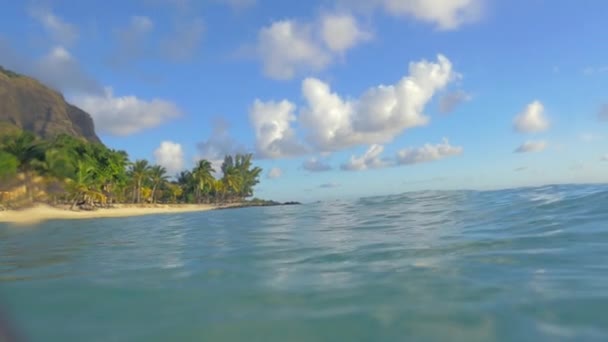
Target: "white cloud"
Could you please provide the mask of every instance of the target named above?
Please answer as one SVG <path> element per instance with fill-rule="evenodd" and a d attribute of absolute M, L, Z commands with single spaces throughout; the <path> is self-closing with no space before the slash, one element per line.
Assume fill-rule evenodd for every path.
<path fill-rule="evenodd" d="M 267 174 L 267 178 L 270 179 L 275 179 L 279 178 L 283 175 L 283 171 L 279 168 L 274 167 L 276 168 L 271 168 Z"/>
<path fill-rule="evenodd" d="M 598 67 L 588 67 L 584 69 L 583 70 L 583 74 L 589 76 L 601 74 L 608 73 L 608 66 L 600 66 Z"/>
<path fill-rule="evenodd" d="M 544 151 L 547 147 L 547 143 L 545 141 L 539 140 L 541 141 L 528 141 L 524 143 L 513 152 L 517 153 L 540 152 Z"/>
<path fill-rule="evenodd" d="M 319 188 L 327 189 L 331 188 L 335 188 L 340 187 L 340 185 L 336 183 L 332 182 L 328 183 L 325 183 L 320 185 Z"/>
<path fill-rule="evenodd" d="M 608 104 L 605 104 L 601 106 L 598 112 L 597 116 L 600 121 L 608 121 Z"/>
<path fill-rule="evenodd" d="M 40 22 L 51 36 L 55 43 L 63 45 L 70 45 L 78 39 L 79 35 L 78 30 L 74 25 L 67 23 L 53 13 L 49 8 L 38 7 L 34 7 L 29 10 L 31 16 Z"/>
<path fill-rule="evenodd" d="M 142 34 L 150 32 L 154 27 L 154 23 L 153 22 L 149 17 L 143 16 L 132 16 L 130 26 L 128 30 L 137 34 Z"/>
<path fill-rule="evenodd" d="M 600 141 L 604 139 L 605 138 L 601 135 L 600 135 L 593 133 L 584 133 L 579 136 L 579 137 L 581 141 L 589 143 L 591 142 Z"/>
<path fill-rule="evenodd" d="M 443 142 L 435 145 L 427 144 L 419 148 L 409 148 L 398 151 L 396 160 L 398 165 L 408 165 L 435 161 L 453 156 L 461 155 L 463 152 L 463 148 L 459 146 L 452 146 L 447 139 L 444 138 Z"/>
<path fill-rule="evenodd" d="M 247 153 L 246 148 L 235 140 L 229 133 L 229 125 L 223 118 L 217 118 L 213 124 L 213 130 L 211 135 L 208 139 L 197 144 L 198 154 L 198 159 L 204 159 L 221 163 L 226 155 L 242 154 Z"/>
<path fill-rule="evenodd" d="M 261 29 L 258 35 L 257 49 L 257 54 L 262 61 L 265 75 L 275 79 L 284 80 L 293 78 L 297 72 L 301 70 L 311 71 L 317 71 L 322 69 L 330 63 L 331 57 L 327 51 L 317 44 L 313 37 L 312 28 L 310 24 L 302 24 L 292 20 L 285 20 L 272 23 L 269 27 L 265 27 Z"/>
<path fill-rule="evenodd" d="M 331 91 L 330 86 L 322 81 L 314 78 L 305 79 L 301 85 L 305 104 L 296 118 L 296 105 L 286 100 L 280 102 L 255 100 L 250 112 L 250 119 L 256 135 L 258 155 L 265 158 L 278 158 L 298 155 L 310 150 L 303 147 L 297 138 L 295 129 L 291 126 L 296 123 L 307 133 L 306 138 L 316 152 L 325 153 L 361 145 L 383 144 L 389 142 L 409 128 L 426 125 L 430 120 L 423 112 L 425 107 L 435 94 L 460 75 L 452 71 L 452 64 L 446 57 L 439 55 L 436 63 L 424 60 L 409 65 L 409 74 L 393 85 L 382 85 L 370 88 L 360 98 L 346 99 Z"/>
<path fill-rule="evenodd" d="M 106 92 L 104 96 L 88 95 L 82 95 L 74 97 L 74 104 L 75 104 L 92 115 L 97 129 L 103 132 L 108 133 L 113 135 L 124 136 L 136 133 L 146 129 L 156 127 L 168 120 L 180 116 L 181 112 L 175 104 L 161 99 L 154 99 L 150 101 L 143 100 L 133 96 L 114 97 L 112 88 L 106 88 Z"/>
<path fill-rule="evenodd" d="M 545 112 L 543 104 L 539 101 L 534 101 L 528 105 L 524 111 L 517 115 L 513 122 L 515 130 L 521 133 L 528 133 L 546 131 L 549 127 L 549 122 L 544 113 Z"/>
<path fill-rule="evenodd" d="M 359 99 L 347 100 L 332 92 L 329 85 L 317 79 L 311 78 L 304 80 L 302 90 L 307 105 L 301 112 L 300 121 L 309 131 L 309 141 L 321 151 L 333 151 L 361 144 L 379 144 L 389 142 L 408 128 L 426 125 L 430 119 L 423 113 L 424 108 L 437 91 L 442 89 L 457 76 L 452 70 L 452 63 L 445 57 L 439 54 L 437 64 L 425 60 L 409 64 L 409 76 L 404 77 L 395 85 L 382 85 L 368 89 Z"/>
<path fill-rule="evenodd" d="M 419 20 L 435 24 L 440 30 L 450 30 L 455 29 L 467 23 L 474 21 L 479 18 L 484 0 L 373 0 L 371 1 L 379 5 L 388 13 L 395 16 L 406 16 L 413 17 Z"/>
<path fill-rule="evenodd" d="M 263 102 L 256 99 L 250 110 L 250 119 L 255 131 L 256 139 L 256 149 L 259 157 L 266 158 L 279 158 L 299 155 L 305 152 L 305 148 L 297 140 L 294 130 L 290 127 L 290 123 L 297 119 L 294 113 L 295 105 L 288 101 L 284 100 L 280 102 Z"/>
<path fill-rule="evenodd" d="M 341 166 L 342 170 L 351 171 L 357 171 L 390 167 L 405 165 L 411 165 L 435 161 L 454 156 L 462 155 L 463 147 L 450 145 L 448 139 L 444 138 L 442 143 L 434 145 L 430 144 L 426 144 L 421 147 L 415 148 L 409 148 L 403 149 L 397 152 L 394 158 L 386 158 L 380 157 L 385 147 L 375 144 L 370 146 L 362 157 L 351 156 L 349 161 Z"/>
<path fill-rule="evenodd" d="M 33 64 L 32 69 L 32 75 L 44 83 L 62 92 L 102 94 L 104 89 L 90 76 L 86 73 L 76 59 L 63 46 L 57 46 L 51 49 L 49 53 Z"/>
<path fill-rule="evenodd" d="M 331 170 L 333 168 L 328 163 L 321 159 L 313 157 L 303 162 L 302 167 L 305 170 L 312 172 L 323 172 Z"/>
<path fill-rule="evenodd" d="M 157 164 L 162 166 L 166 168 L 168 174 L 172 176 L 183 170 L 184 164 L 184 153 L 181 145 L 177 143 L 169 141 L 163 141 L 160 145 L 154 152 L 154 156 Z"/>
<path fill-rule="evenodd" d="M 382 145 L 372 144 L 368 149 L 362 157 L 351 156 L 350 160 L 346 163 L 341 165 L 341 169 L 349 171 L 358 171 L 372 169 L 382 168 L 387 166 L 388 164 L 379 157 L 385 149 Z"/>
<path fill-rule="evenodd" d="M 472 96 L 461 90 L 450 92 L 441 97 L 439 102 L 439 106 L 440 112 L 445 114 L 449 113 L 453 111 L 460 105 L 472 99 Z"/>
<path fill-rule="evenodd" d="M 303 22 L 295 20 L 286 20 L 276 21 L 259 31 L 255 51 L 263 66 L 264 74 L 272 79 L 285 80 L 291 79 L 299 73 L 308 72 L 316 72 L 324 69 L 338 56 L 343 54 L 360 43 L 370 39 L 371 34 L 362 29 L 354 16 L 347 14 L 333 14 L 325 13 L 313 22 Z"/>
<path fill-rule="evenodd" d="M 371 34 L 361 29 L 355 17 L 349 14 L 324 14 L 321 19 L 321 33 L 323 41 L 330 50 L 335 52 L 342 53 L 362 42 L 371 39 Z"/>
<path fill-rule="evenodd" d="M 173 33 L 163 38 L 161 42 L 161 53 L 172 61 L 183 61 L 188 60 L 194 57 L 200 46 L 205 28 L 201 18 L 197 18 L 192 20 L 181 20 L 177 22 Z"/>

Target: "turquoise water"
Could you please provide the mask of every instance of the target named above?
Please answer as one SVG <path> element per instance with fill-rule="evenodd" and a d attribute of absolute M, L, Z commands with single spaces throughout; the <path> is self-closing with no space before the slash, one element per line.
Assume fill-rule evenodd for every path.
<path fill-rule="evenodd" d="M 485 192 L 420 192 L 401 195 L 283 207 L 256 208 L 120 219 L 50 222 L 31 228 L 0 226 L 0 308 L 14 327 L 30 341 L 446 341 L 608 341 L 608 186 L 553 186 L 547 187 Z"/>

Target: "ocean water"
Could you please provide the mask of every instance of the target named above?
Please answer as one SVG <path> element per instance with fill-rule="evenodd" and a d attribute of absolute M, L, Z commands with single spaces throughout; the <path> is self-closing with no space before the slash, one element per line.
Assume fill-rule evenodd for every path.
<path fill-rule="evenodd" d="M 497 191 L 420 192 L 347 201 L 331 201 L 299 206 L 259 208 L 115 219 L 49 222 L 33 227 L 0 226 L 0 310 L 13 329 L 31 341 L 608 341 L 608 186 L 586 185 L 582 186 L 553 186 Z"/>

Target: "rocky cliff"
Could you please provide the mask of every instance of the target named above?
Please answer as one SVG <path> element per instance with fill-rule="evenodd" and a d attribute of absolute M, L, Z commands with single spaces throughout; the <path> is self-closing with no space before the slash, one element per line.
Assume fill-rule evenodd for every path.
<path fill-rule="evenodd" d="M 91 142 L 100 143 L 100 139 L 95 133 L 93 120 L 89 114 L 65 101 L 64 97 L 58 92 L 29 77 L 18 74 L 0 67 L 0 133 L 16 130 L 26 130 L 44 138 L 50 138 L 63 133 L 73 136 L 83 138 Z"/>

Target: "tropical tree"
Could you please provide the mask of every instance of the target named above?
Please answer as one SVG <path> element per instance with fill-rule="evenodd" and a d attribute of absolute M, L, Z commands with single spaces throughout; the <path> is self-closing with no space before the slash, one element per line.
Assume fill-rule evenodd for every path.
<path fill-rule="evenodd" d="M 167 183 L 166 185 L 169 192 L 171 196 L 171 199 L 173 203 L 177 203 L 177 199 L 183 194 L 183 190 L 181 186 L 179 184 L 173 183 Z"/>
<path fill-rule="evenodd" d="M 194 169 L 192 173 L 195 183 L 196 198 L 198 203 L 200 203 L 203 196 L 207 198 L 212 188 L 212 185 L 215 180 L 213 174 L 215 171 L 210 161 L 202 159 L 198 162 Z"/>
<path fill-rule="evenodd" d="M 89 203 L 96 201 L 105 202 L 105 196 L 95 188 L 95 168 L 94 161 L 89 158 L 84 158 L 76 161 L 76 172 L 73 178 L 68 181 L 68 188 L 73 195 L 71 207 L 73 209 L 75 205 L 82 201 L 82 202 Z"/>
<path fill-rule="evenodd" d="M 133 202 L 137 203 L 141 203 L 141 191 L 144 181 L 148 180 L 150 168 L 150 166 L 147 160 L 137 160 L 131 164 L 128 173 L 132 180 L 133 184 Z"/>
<path fill-rule="evenodd" d="M 159 165 L 155 165 L 151 167 L 149 175 L 153 185 L 152 190 L 152 202 L 156 204 L 157 195 L 156 197 L 156 192 L 161 185 L 165 183 L 168 179 L 166 168 Z"/>
<path fill-rule="evenodd" d="M 21 172 L 25 177 L 25 182 L 26 192 L 30 199 L 30 201 L 33 200 L 32 187 L 31 181 L 37 167 L 41 164 L 44 159 L 44 151 L 40 143 L 32 133 L 28 132 L 23 132 L 12 139 L 8 139 L 3 143 L 2 150 L 12 155 L 16 158 L 18 167 L 17 171 Z"/>
<path fill-rule="evenodd" d="M 19 162 L 17 158 L 13 155 L 7 152 L 0 151 L 0 181 L 5 180 L 14 176 L 17 172 L 19 166 Z"/>

